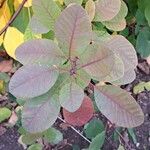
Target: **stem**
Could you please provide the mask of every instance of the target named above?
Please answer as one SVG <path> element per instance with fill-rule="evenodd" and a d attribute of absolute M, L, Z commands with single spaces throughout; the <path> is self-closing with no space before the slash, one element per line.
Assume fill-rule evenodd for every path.
<path fill-rule="evenodd" d="M 16 12 L 14 14 L 5 26 L 0 32 L 0 35 L 2 35 L 13 22 L 19 14 L 22 9 L 24 5 L 27 1 L 28 0 L 23 0 Z"/>
<path fill-rule="evenodd" d="M 91 141 L 89 140 L 76 129 L 72 126 L 69 124 L 71 129 L 73 130 L 78 134 L 85 140 L 89 143 L 91 143 Z M 58 116 L 58 119 L 65 123 L 66 123 L 66 121 L 62 119 L 62 118 Z"/>

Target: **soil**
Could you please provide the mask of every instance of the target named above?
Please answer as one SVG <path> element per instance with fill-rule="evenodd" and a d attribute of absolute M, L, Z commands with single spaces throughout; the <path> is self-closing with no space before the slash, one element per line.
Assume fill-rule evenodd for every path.
<path fill-rule="evenodd" d="M 127 150 L 150 150 L 150 91 L 145 91 L 137 95 L 133 94 L 133 88 L 134 86 L 142 81 L 150 81 L 150 67 L 144 60 L 140 59 L 139 60 L 139 64 L 136 70 L 137 77 L 136 77 L 135 81 L 130 84 L 123 86 L 123 88 L 130 92 L 132 92 L 132 94 L 140 105 L 143 111 L 145 116 L 145 120 L 143 124 L 135 129 L 135 134 L 137 139 L 137 143 L 134 143 L 132 139 L 127 136 L 125 128 L 121 133 L 121 134 L 124 138 L 124 140 L 123 141 L 120 137 L 118 141 L 114 142 L 113 138 L 114 128 L 113 126 L 109 126 L 107 129 L 107 136 L 105 142 L 105 143 L 102 149 L 105 150 L 117 150 L 119 145 L 119 140 L 125 148 Z M 62 132 L 64 136 L 64 140 L 59 144 L 54 146 L 49 145 L 43 149 L 46 150 L 79 150 L 84 148 L 88 148 L 89 144 L 89 143 L 80 136 L 67 125 L 58 120 L 55 124 L 55 128 L 56 126 Z M 23 148 L 18 142 L 19 135 L 17 131 L 16 127 L 6 129 L 6 131 L 1 130 L 1 126 L 0 128 L 0 150 L 23 150 Z M 103 115 L 99 113 L 94 116 L 102 119 L 104 123 L 108 125 L 108 121 L 106 119 Z M 83 128 L 77 128 L 81 133 L 83 132 Z"/>

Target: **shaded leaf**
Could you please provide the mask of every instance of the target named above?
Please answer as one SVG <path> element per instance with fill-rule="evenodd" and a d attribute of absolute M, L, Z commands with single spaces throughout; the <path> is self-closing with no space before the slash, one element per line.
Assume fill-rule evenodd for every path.
<path fill-rule="evenodd" d="M 56 96 L 52 96 L 48 93 L 45 94 L 39 97 L 35 98 L 32 99 L 26 102 L 24 106 L 22 117 L 22 124 L 25 129 L 29 132 L 32 133 L 42 132 L 42 131 L 46 130 L 53 125 L 57 118 L 59 114 L 60 108 L 59 102 L 58 101 L 58 97 Z"/>
<path fill-rule="evenodd" d="M 150 10 L 149 12 L 150 8 L 150 3 L 146 6 L 145 11 L 145 16 L 148 22 L 148 23 L 150 27 Z"/>
<path fill-rule="evenodd" d="M 80 6 L 76 4 L 73 4 L 69 6 L 64 10 L 63 10 L 61 14 L 57 20 L 55 26 L 55 31 L 56 37 L 60 45 L 63 49 L 63 51 L 68 54 L 70 58 L 72 52 L 73 53 L 77 52 L 81 53 L 90 42 L 91 38 L 91 24 L 88 15 L 84 9 Z M 69 50 L 69 55 L 68 53 Z"/>
<path fill-rule="evenodd" d="M 91 98 L 85 97 L 82 104 L 78 110 L 72 113 L 67 111 L 68 110 L 63 109 L 63 113 L 65 121 L 74 126 L 81 126 L 85 124 L 92 118 L 94 111 L 93 105 L 91 100 L 89 99 Z"/>
<path fill-rule="evenodd" d="M 86 10 L 89 16 L 91 22 L 94 18 L 95 16 L 95 4 L 93 0 L 88 0 L 85 6 L 85 10 Z"/>
<path fill-rule="evenodd" d="M 56 3 L 52 0 L 33 0 L 33 4 L 32 8 L 33 7 L 34 14 L 37 18 L 39 22 L 40 21 L 46 28 L 53 30 L 54 28 L 54 24 L 56 20 L 56 19 L 59 15 L 60 14 L 60 10 Z"/>
<path fill-rule="evenodd" d="M 10 72 L 12 70 L 13 66 L 13 61 L 11 60 L 3 60 L 5 61 L 1 61 L 0 64 L 0 72 L 7 73 L 5 72 Z"/>
<path fill-rule="evenodd" d="M 54 128 L 49 128 L 49 129 L 45 131 L 44 135 L 44 139 L 50 143 L 53 144 L 57 144 L 61 141 L 63 140 L 63 136 L 61 132 L 58 130 Z"/>
<path fill-rule="evenodd" d="M 53 41 L 45 39 L 32 39 L 34 40 L 30 40 L 26 42 L 25 42 L 17 48 L 15 53 L 16 55 L 16 59 L 21 63 L 24 65 L 31 64 L 36 63 L 34 64 L 44 65 L 42 64 L 49 65 L 55 65 L 59 64 L 62 60 L 62 54 L 59 48 Z"/>
<path fill-rule="evenodd" d="M 92 142 L 89 147 L 90 150 L 101 150 L 99 149 L 103 146 L 105 138 L 105 131 L 103 131 L 103 132 L 97 135 L 92 141 Z"/>
<path fill-rule="evenodd" d="M 113 19 L 119 12 L 121 5 L 121 1 L 119 0 L 100 0 L 95 2 L 96 8 L 96 18 L 93 20 L 100 21 L 107 21 Z"/>
<path fill-rule="evenodd" d="M 0 123 L 5 120 L 9 118 L 11 116 L 11 112 L 8 108 L 4 107 L 2 108 L 0 108 Z"/>
<path fill-rule="evenodd" d="M 104 129 L 104 125 L 102 121 L 97 119 L 94 119 L 92 120 L 87 124 L 84 126 L 84 131 L 86 135 L 86 137 L 90 139 L 94 138 L 100 133 L 103 131 L 104 131 L 105 127 Z"/>
<path fill-rule="evenodd" d="M 127 129 L 129 134 L 132 138 L 134 143 L 136 144 L 137 143 L 137 139 L 135 133 L 133 132 L 135 132 L 133 128 L 129 128 Z"/>
<path fill-rule="evenodd" d="M 84 98 L 84 90 L 81 88 L 76 84 L 72 82 L 71 83 L 64 85 L 60 91 L 59 98 L 61 106 L 67 110 L 67 111 L 72 112 L 76 112 L 74 111 L 78 110 L 82 103 Z"/>
<path fill-rule="evenodd" d="M 65 4 L 68 5 L 72 3 L 80 4 L 81 5 L 83 1 L 84 0 L 64 0 Z"/>
<path fill-rule="evenodd" d="M 40 95 L 45 93 L 53 86 L 56 81 L 58 76 L 58 72 L 56 69 L 42 66 L 36 65 L 31 65 L 33 66 L 28 65 L 20 68 L 13 76 L 10 81 L 9 86 L 9 91 L 15 96 L 19 98 L 32 98 Z"/>
<path fill-rule="evenodd" d="M 144 120 L 144 116 L 142 111 L 140 107 L 136 102 L 134 98 L 128 93 L 120 88 L 116 86 L 110 85 L 106 85 L 101 87 L 100 86 L 95 88 L 95 92 L 94 94 L 96 103 L 99 109 L 110 121 L 118 126 L 127 127 L 134 127 L 138 126 L 142 124 Z"/>

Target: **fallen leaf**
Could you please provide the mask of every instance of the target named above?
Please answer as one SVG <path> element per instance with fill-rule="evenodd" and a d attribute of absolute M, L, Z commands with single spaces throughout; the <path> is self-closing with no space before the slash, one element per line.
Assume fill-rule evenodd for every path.
<path fill-rule="evenodd" d="M 17 114 L 13 111 L 12 110 L 12 114 L 8 122 L 10 125 L 14 126 L 18 120 Z"/>
<path fill-rule="evenodd" d="M 12 69 L 13 65 L 13 61 L 11 60 L 5 60 L 1 62 L 0 63 L 0 72 L 5 72 L 3 73 L 10 72 Z"/>

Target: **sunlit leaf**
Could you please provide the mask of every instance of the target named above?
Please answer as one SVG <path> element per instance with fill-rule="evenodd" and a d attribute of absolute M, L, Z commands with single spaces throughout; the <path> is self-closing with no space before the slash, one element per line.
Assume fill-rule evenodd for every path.
<path fill-rule="evenodd" d="M 114 35 L 112 36 L 111 36 L 110 40 L 107 41 L 106 44 L 110 49 L 116 53 L 118 53 L 124 64 L 124 67 L 125 71 L 132 69 L 133 69 L 137 66 L 138 62 L 136 52 L 133 46 L 127 39 L 120 35 Z"/>
<path fill-rule="evenodd" d="M 91 22 L 94 18 L 95 14 L 95 4 L 93 0 L 88 0 L 85 6 L 85 10 L 86 10 L 89 16 Z"/>
<path fill-rule="evenodd" d="M 74 111 L 78 110 L 82 103 L 84 98 L 84 90 L 81 88 L 76 84 L 72 82 L 70 83 L 69 83 L 63 86 L 61 90 L 60 91 L 59 99 L 60 101 L 61 106 L 63 106 L 67 111 L 72 112 L 76 112 Z"/>
<path fill-rule="evenodd" d="M 109 47 L 104 47 L 106 46 L 100 43 L 92 43 L 94 44 L 90 44 L 79 58 L 79 59 L 81 58 L 82 63 L 80 67 L 87 71 L 87 73 L 98 80 L 102 80 L 108 75 L 109 75 L 112 70 L 114 61 L 114 55 L 112 51 L 107 48 Z"/>
<path fill-rule="evenodd" d="M 65 4 L 68 5 L 72 3 L 80 4 L 81 5 L 83 1 L 84 0 L 64 0 Z"/>
<path fill-rule="evenodd" d="M 136 77 L 135 71 L 132 69 L 125 71 L 123 77 L 121 77 L 121 78 L 117 80 L 112 82 L 113 84 L 118 85 L 125 85 L 130 83 L 134 81 Z"/>
<path fill-rule="evenodd" d="M 22 117 L 22 124 L 25 129 L 29 132 L 34 133 L 41 132 L 48 129 L 50 127 L 51 127 L 56 120 L 59 114 L 60 108 L 59 101 L 58 103 L 58 98 L 57 96 L 53 96 L 53 97 L 48 93 L 45 94 L 39 97 L 31 99 L 32 100 L 27 101 L 24 107 Z"/>
<path fill-rule="evenodd" d="M 46 65 L 54 65 L 58 64 L 62 61 L 62 57 L 63 57 L 61 52 L 59 48 L 53 41 L 45 39 L 32 39 L 34 40 L 30 40 L 26 42 L 25 42 L 16 49 L 16 58 L 18 61 L 24 65 L 28 64 L 32 64 L 35 63 L 41 65 L 45 64 Z"/>
<path fill-rule="evenodd" d="M 25 7 L 31 7 L 32 5 L 32 0 L 27 0 L 27 1 L 24 6 Z M 22 2 L 22 0 L 17 0 L 19 3 L 20 5 Z"/>
<path fill-rule="evenodd" d="M 150 27 L 150 10 L 149 12 L 150 8 L 150 4 L 149 6 L 150 3 L 146 6 L 145 11 L 145 16 L 148 22 L 148 23 Z"/>
<path fill-rule="evenodd" d="M 20 68 L 11 79 L 10 82 L 9 87 L 9 91 L 15 96 L 19 98 L 32 98 L 40 95 L 45 93 L 53 86 L 57 79 L 58 75 L 58 71 L 53 68 L 51 68 L 44 66 L 35 65 L 29 66 L 28 65 Z"/>
<path fill-rule="evenodd" d="M 110 85 L 107 85 L 103 86 L 95 87 L 95 91 L 94 96 L 95 94 L 95 99 L 97 106 L 102 113 L 113 123 L 118 126 L 127 127 L 134 127 L 138 126 L 142 124 L 144 120 L 144 116 L 142 111 L 140 107 L 136 102 L 134 98 L 128 93 L 124 90 L 123 90 L 116 86 Z"/>
<path fill-rule="evenodd" d="M 100 0 L 95 2 L 96 6 L 96 18 L 93 20 L 100 21 L 107 21 L 112 19 L 119 13 L 121 5 L 121 1 L 119 0 Z"/>
<path fill-rule="evenodd" d="M 13 27 L 9 27 L 7 30 L 7 31 L 5 35 L 4 42 L 4 46 L 6 50 L 6 51 L 11 57 L 15 58 L 15 51 L 18 46 L 24 42 L 24 37 L 22 33 L 15 28 Z M 12 37 L 15 37 L 15 40 L 12 40 Z"/>
<path fill-rule="evenodd" d="M 0 123 L 5 120 L 9 118 L 11 116 L 11 112 L 8 108 L 4 107 L 2 108 L 0 108 Z"/>
<path fill-rule="evenodd" d="M 80 54 L 90 42 L 91 38 L 91 24 L 88 15 L 84 9 L 80 6 L 76 4 L 72 4 L 74 5 L 68 6 L 65 10 L 64 9 L 56 22 L 55 27 L 55 31 L 56 37 L 61 47 L 63 48 L 64 52 L 68 54 L 68 52 L 70 57 L 71 55 L 71 53 L 75 53 L 77 50 Z"/>
<path fill-rule="evenodd" d="M 27 150 L 42 150 L 43 149 L 41 144 L 35 143 L 37 144 L 34 144 L 30 146 L 29 146 Z"/>
<path fill-rule="evenodd" d="M 37 18 L 39 22 L 40 21 L 44 26 L 50 30 L 50 29 L 53 30 L 55 21 L 56 21 L 56 19 L 59 15 L 60 14 L 60 10 L 56 3 L 52 0 L 33 0 L 32 4 L 33 4 L 32 8 L 33 7 L 34 14 Z"/>
<path fill-rule="evenodd" d="M 66 122 L 75 126 L 81 126 L 88 122 L 92 117 L 94 112 L 94 110 L 92 102 L 88 97 L 85 97 L 82 104 L 78 110 L 72 113 L 67 111 L 68 110 L 63 109 L 63 114 Z"/>

